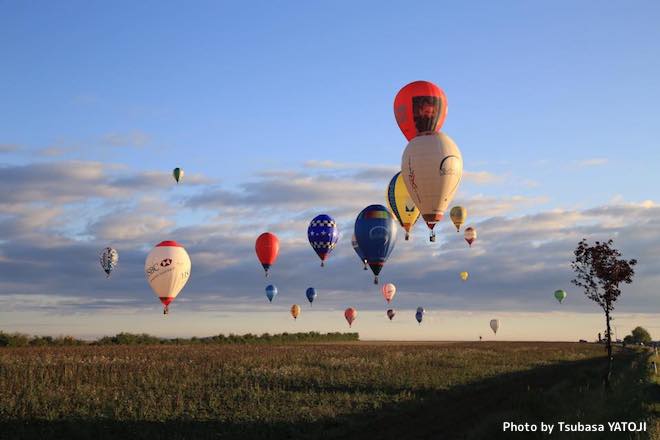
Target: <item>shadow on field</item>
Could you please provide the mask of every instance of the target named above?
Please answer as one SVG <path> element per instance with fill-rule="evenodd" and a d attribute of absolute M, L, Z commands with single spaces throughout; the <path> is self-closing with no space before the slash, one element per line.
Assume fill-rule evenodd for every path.
<path fill-rule="evenodd" d="M 526 371 L 502 375 L 444 390 L 412 390 L 415 399 L 406 403 L 384 405 L 371 411 L 311 422 L 285 423 L 233 423 L 190 421 L 146 422 L 130 422 L 106 420 L 77 420 L 50 422 L 25 420 L 0 423 L 0 438 L 23 439 L 196 439 L 286 439 L 290 438 L 317 439 L 449 439 L 547 438 L 547 434 L 519 433 L 502 433 L 502 423 L 506 421 L 523 422 L 558 422 L 605 423 L 612 420 L 638 421 L 642 403 L 634 383 L 639 383 L 645 364 L 637 353 L 627 352 L 617 355 L 613 390 L 607 400 L 600 384 L 606 358 L 560 363 L 539 367 Z M 370 388 L 330 387 L 317 388 L 340 393 L 370 390 Z M 582 433 L 574 437 L 553 433 L 553 438 L 611 438 L 601 433 L 593 435 Z M 371 390 L 383 393 L 398 393 L 401 389 L 384 389 L 380 388 Z M 618 434 L 615 438 L 645 438 Z"/>

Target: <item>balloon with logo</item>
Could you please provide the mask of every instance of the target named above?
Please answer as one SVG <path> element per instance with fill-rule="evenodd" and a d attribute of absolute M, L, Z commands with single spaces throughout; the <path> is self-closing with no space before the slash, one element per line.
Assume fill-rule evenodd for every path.
<path fill-rule="evenodd" d="M 567 293 L 562 289 L 561 289 L 554 291 L 554 294 L 555 298 L 559 301 L 560 305 L 567 296 Z"/>
<path fill-rule="evenodd" d="M 363 263 L 365 272 L 367 269 L 368 271 L 367 261 L 366 257 L 360 248 L 357 242 L 357 240 L 355 234 L 353 234 L 352 239 L 352 246 L 354 250 L 360 259 Z"/>
<path fill-rule="evenodd" d="M 308 239 L 310 244 L 321 260 L 321 266 L 323 267 L 326 260 L 335 247 L 339 237 L 339 232 L 335 220 L 327 214 L 322 214 L 315 217 L 311 222 L 308 228 Z"/>
<path fill-rule="evenodd" d="M 175 167 L 172 173 L 173 177 L 177 183 L 177 184 L 183 179 L 184 173 L 183 169 L 177 167 L 176 169 Z"/>
<path fill-rule="evenodd" d="M 395 310 L 391 309 L 388 309 L 386 313 L 387 313 L 387 317 L 388 317 L 390 321 L 392 320 L 396 313 Z"/>
<path fill-rule="evenodd" d="M 393 298 L 396 292 L 396 287 L 393 283 L 388 283 L 383 286 L 382 291 L 383 296 L 387 302 L 389 304 Z"/>
<path fill-rule="evenodd" d="M 356 219 L 354 231 L 359 247 L 364 254 L 368 264 L 374 274 L 374 284 L 378 284 L 378 276 L 395 246 L 397 228 L 391 213 L 383 205 L 370 205 L 362 210 Z"/>
<path fill-rule="evenodd" d="M 272 285 L 268 285 L 265 289 L 266 295 L 270 303 L 278 294 L 278 290 L 276 286 Z"/>
<path fill-rule="evenodd" d="M 300 314 L 301 312 L 301 309 L 299 305 L 295 304 L 291 306 L 291 311 L 290 309 L 291 314 L 295 321 Z"/>
<path fill-rule="evenodd" d="M 420 212 L 430 231 L 430 241 L 435 241 L 434 227 L 442 219 L 458 188 L 462 177 L 463 163 L 461 152 L 451 138 L 443 133 L 432 133 L 415 137 L 409 143 L 403 153 L 401 165 L 401 173 L 409 193 Z"/>
<path fill-rule="evenodd" d="M 409 141 L 420 134 L 431 133 L 439 131 L 444 123 L 447 111 L 447 100 L 444 91 L 433 83 L 426 81 L 415 81 L 403 87 L 397 94 L 394 101 L 394 112 L 397 123 L 404 135 Z"/>
<path fill-rule="evenodd" d="M 472 227 L 469 227 L 465 229 L 464 233 L 464 237 L 465 241 L 469 244 L 470 248 L 472 244 L 477 238 L 477 233 L 476 229 Z"/>
<path fill-rule="evenodd" d="M 425 311 L 423 307 L 418 307 L 416 311 L 416 313 L 415 317 L 418 323 L 421 324 Z"/>
<path fill-rule="evenodd" d="M 459 206 L 454 206 L 450 211 L 450 218 L 453 223 L 456 227 L 458 233 L 460 230 L 460 226 L 464 224 L 467 216 L 467 211 L 465 207 Z"/>
<path fill-rule="evenodd" d="M 499 328 L 499 320 L 497 319 L 492 319 L 490 322 L 490 326 L 493 332 L 496 334 Z"/>
<path fill-rule="evenodd" d="M 155 246 L 148 255 L 145 261 L 145 276 L 154 293 L 160 300 L 164 307 L 164 314 L 169 314 L 169 304 L 176 298 L 187 282 L 191 273 L 191 261 L 184 247 L 175 241 L 163 241 Z"/>
<path fill-rule="evenodd" d="M 265 276 L 268 276 L 270 267 L 275 263 L 279 252 L 279 241 L 276 235 L 269 232 L 264 232 L 256 239 L 255 249 L 257 256 L 265 271 Z"/>
<path fill-rule="evenodd" d="M 467 281 L 468 277 L 469 277 L 469 273 L 465 271 L 461 272 L 460 272 L 459 276 L 463 281 Z"/>
<path fill-rule="evenodd" d="M 110 247 L 106 247 L 99 255 L 99 260 L 102 268 L 106 274 L 106 277 L 109 278 L 111 273 L 118 264 L 119 257 L 118 252 L 114 249 Z"/>
<path fill-rule="evenodd" d="M 419 218 L 420 213 L 409 194 L 400 172 L 399 171 L 391 180 L 388 186 L 386 194 L 386 198 L 389 208 L 405 231 L 406 231 L 405 240 L 409 240 L 409 235 L 410 231 Z"/>
<path fill-rule="evenodd" d="M 317 294 L 316 290 L 312 287 L 309 287 L 306 291 L 306 296 L 311 306 L 313 302 L 317 295 Z"/>
<path fill-rule="evenodd" d="M 357 316 L 357 310 L 354 308 L 350 307 L 345 310 L 344 315 L 345 318 L 348 323 L 350 328 Z"/>

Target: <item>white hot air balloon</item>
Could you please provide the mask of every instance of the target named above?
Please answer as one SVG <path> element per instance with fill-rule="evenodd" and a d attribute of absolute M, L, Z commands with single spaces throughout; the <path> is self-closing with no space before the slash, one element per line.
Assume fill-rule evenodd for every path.
<path fill-rule="evenodd" d="M 164 314 L 167 314 L 169 305 L 177 296 L 189 279 L 191 271 L 191 261 L 187 252 L 181 245 L 174 241 L 163 241 L 154 247 L 147 257 L 145 263 L 145 275 L 154 293 L 164 305 Z"/>
<path fill-rule="evenodd" d="M 490 322 L 490 326 L 494 333 L 496 334 L 499 328 L 499 320 L 497 319 L 492 319 Z"/>
<path fill-rule="evenodd" d="M 99 256 L 100 263 L 107 277 L 109 278 L 111 273 L 118 263 L 119 257 L 118 252 L 114 249 L 110 247 L 105 247 Z"/>
<path fill-rule="evenodd" d="M 430 240 L 435 242 L 434 226 L 442 219 L 458 188 L 462 177 L 463 167 L 463 159 L 460 151 L 452 139 L 442 132 L 438 133 L 432 133 L 417 136 L 410 141 L 403 153 L 401 167 L 401 173 L 409 193 L 431 231 Z"/>

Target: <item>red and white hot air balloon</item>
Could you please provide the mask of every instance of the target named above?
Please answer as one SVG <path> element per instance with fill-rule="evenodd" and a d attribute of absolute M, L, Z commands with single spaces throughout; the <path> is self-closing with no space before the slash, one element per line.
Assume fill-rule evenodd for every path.
<path fill-rule="evenodd" d="M 351 307 L 352 308 L 347 308 L 344 313 L 345 318 L 348 323 L 350 328 L 357 316 L 357 311 L 356 309 Z"/>
<path fill-rule="evenodd" d="M 383 296 L 387 302 L 389 304 L 393 298 L 396 292 L 396 287 L 393 283 L 388 283 L 383 286 L 382 291 Z"/>
<path fill-rule="evenodd" d="M 189 279 L 191 272 L 191 261 L 187 252 L 180 244 L 174 241 L 163 241 L 155 246 L 148 255 L 145 262 L 145 275 L 154 293 L 164 305 L 164 315 L 169 312 L 168 306 L 177 296 Z"/>

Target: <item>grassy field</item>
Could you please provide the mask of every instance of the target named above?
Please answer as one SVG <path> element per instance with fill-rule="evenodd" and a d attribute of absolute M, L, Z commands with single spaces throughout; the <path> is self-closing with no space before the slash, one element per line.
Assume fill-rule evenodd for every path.
<path fill-rule="evenodd" d="M 604 423 L 612 420 L 637 421 L 652 414 L 656 389 L 648 381 L 648 352 L 635 351 L 616 352 L 614 387 L 607 400 L 599 382 L 605 363 L 603 346 L 588 344 L 551 343 L 360 343 L 261 345 L 42 347 L 0 349 L 0 438 L 310 438 L 406 438 L 478 439 L 489 438 L 543 438 L 547 435 L 501 433 L 503 421 Z M 611 438 L 649 438 L 649 433 L 618 435 Z M 575 437 L 554 434 L 554 438 L 586 438 L 584 433 Z M 610 438 L 597 435 L 587 438 Z"/>

